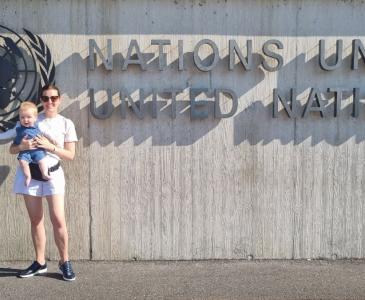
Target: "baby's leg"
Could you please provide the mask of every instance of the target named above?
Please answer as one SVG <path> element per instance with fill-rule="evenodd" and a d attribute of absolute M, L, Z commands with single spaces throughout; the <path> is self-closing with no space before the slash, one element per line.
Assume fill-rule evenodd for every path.
<path fill-rule="evenodd" d="M 52 179 L 51 178 L 49 175 L 48 171 L 48 167 L 46 163 L 45 159 L 42 159 L 38 161 L 38 163 L 40 170 L 42 174 L 43 179 L 48 180 Z"/>
<path fill-rule="evenodd" d="M 20 159 L 19 160 L 20 167 L 24 174 L 25 178 L 25 183 L 24 181 L 25 186 L 28 186 L 31 180 L 31 174 L 29 166 L 29 163 L 27 161 Z"/>

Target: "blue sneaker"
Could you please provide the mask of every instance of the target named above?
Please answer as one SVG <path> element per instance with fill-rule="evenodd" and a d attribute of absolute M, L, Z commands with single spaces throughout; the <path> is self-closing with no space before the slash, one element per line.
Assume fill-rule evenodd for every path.
<path fill-rule="evenodd" d="M 59 264 L 59 268 L 63 275 L 63 279 L 67 281 L 74 281 L 76 278 L 75 273 L 74 273 L 72 268 L 71 263 L 70 261 L 66 261 L 62 264 Z"/>
<path fill-rule="evenodd" d="M 47 272 L 47 266 L 46 262 L 44 265 L 39 264 L 37 261 L 34 261 L 31 266 L 30 266 L 26 269 L 22 271 L 17 274 L 17 277 L 24 278 L 26 278 L 31 277 L 35 275 L 40 274 Z"/>

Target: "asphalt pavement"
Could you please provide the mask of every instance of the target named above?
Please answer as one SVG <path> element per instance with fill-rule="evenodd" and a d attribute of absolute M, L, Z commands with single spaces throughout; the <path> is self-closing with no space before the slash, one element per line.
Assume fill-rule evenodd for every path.
<path fill-rule="evenodd" d="M 332 261 L 316 260 L 310 261 L 274 260 L 254 261 L 232 260 L 210 260 L 206 261 L 148 261 L 119 262 L 107 261 L 77 261 L 73 263 L 77 279 L 73 282 L 64 282 L 55 261 L 48 262 L 48 273 L 21 280 L 15 276 L 18 271 L 28 266 L 30 262 L 0 262 L 0 299 L 156 299 L 342 299 L 365 299 L 365 260 L 340 260 Z"/>

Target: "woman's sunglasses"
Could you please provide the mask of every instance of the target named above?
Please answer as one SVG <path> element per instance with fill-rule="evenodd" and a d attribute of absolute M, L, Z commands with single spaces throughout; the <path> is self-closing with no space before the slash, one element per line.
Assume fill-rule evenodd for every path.
<path fill-rule="evenodd" d="M 53 103 L 57 101 L 59 97 L 60 96 L 41 96 L 41 101 L 44 102 L 49 102 L 50 99 Z"/>

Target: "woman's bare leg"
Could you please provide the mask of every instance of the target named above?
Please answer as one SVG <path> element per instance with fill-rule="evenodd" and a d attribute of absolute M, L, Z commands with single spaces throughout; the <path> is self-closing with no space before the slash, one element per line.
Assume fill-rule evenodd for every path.
<path fill-rule="evenodd" d="M 36 260 L 42 265 L 45 263 L 45 256 L 46 236 L 45 232 L 43 210 L 42 201 L 41 197 L 32 196 L 28 195 L 24 195 L 25 204 L 28 212 L 29 217 L 31 224 L 31 233 L 36 256 Z"/>
<path fill-rule="evenodd" d="M 51 195 L 46 197 L 48 202 L 50 217 L 53 226 L 54 238 L 60 255 L 60 259 L 61 263 L 65 262 L 65 261 L 69 260 L 68 253 L 68 235 L 65 218 L 64 203 L 64 195 Z"/>

